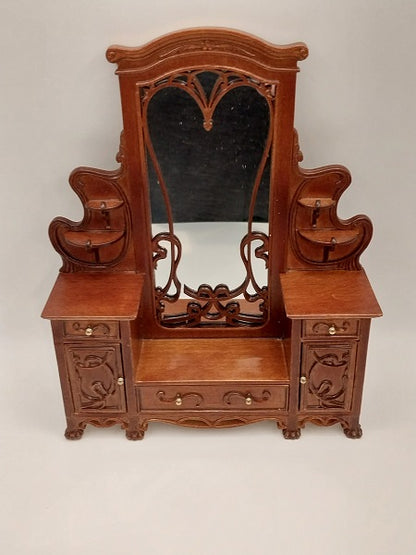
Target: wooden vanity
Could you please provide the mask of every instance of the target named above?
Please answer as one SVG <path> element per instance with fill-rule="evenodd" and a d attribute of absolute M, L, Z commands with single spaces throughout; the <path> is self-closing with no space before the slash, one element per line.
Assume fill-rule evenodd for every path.
<path fill-rule="evenodd" d="M 297 64 L 309 54 L 304 43 L 276 46 L 244 33 L 225 29 L 206 28 L 175 32 L 138 48 L 110 46 L 106 58 L 116 65 L 120 83 L 123 122 L 117 171 L 80 167 L 72 172 L 69 183 L 84 205 L 84 218 L 78 223 L 59 216 L 50 224 L 50 239 L 64 262 L 42 315 L 51 320 L 67 420 L 66 438 L 80 439 L 87 424 L 104 427 L 120 424 L 129 439 L 141 439 L 152 420 L 193 427 L 230 427 L 266 420 L 275 421 L 286 439 L 298 438 L 306 422 L 327 426 L 340 423 L 347 437 L 358 438 L 362 434 L 359 421 L 370 321 L 382 313 L 358 258 L 371 240 L 372 226 L 366 215 L 340 220 L 337 215 L 338 200 L 352 180 L 346 167 L 335 165 L 309 170 L 299 167 L 302 157 L 293 123 Z M 224 221 L 242 221 L 244 230 L 232 253 L 241 267 L 241 280 L 228 286 L 214 255 L 209 257 L 208 264 L 219 271 L 219 281 L 191 284 L 192 276 L 182 277 L 182 261 L 196 251 L 188 248 L 189 237 L 176 232 L 180 222 L 211 222 L 213 227 Z"/>

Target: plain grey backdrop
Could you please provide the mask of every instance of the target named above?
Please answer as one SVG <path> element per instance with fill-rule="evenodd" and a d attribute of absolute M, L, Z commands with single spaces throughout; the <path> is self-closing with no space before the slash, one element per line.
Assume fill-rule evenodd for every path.
<path fill-rule="evenodd" d="M 415 259 L 415 91 L 416 3 L 412 0 L 258 0 L 252 3 L 233 0 L 100 0 L 1 0 L 0 7 L 1 68 L 0 72 L 1 210 L 1 280 L 0 495 L 0 548 L 6 554 L 169 554 L 210 555 L 239 553 L 312 555 L 407 554 L 414 553 L 415 465 L 415 373 L 414 369 Z M 376 233 L 362 260 L 386 315 L 372 326 L 362 415 L 363 439 L 348 441 L 338 428 L 306 427 L 300 441 L 286 442 L 271 423 L 227 430 L 190 430 L 152 424 L 143 442 L 127 442 L 120 429 L 87 430 L 81 443 L 63 439 L 65 423 L 50 328 L 39 316 L 61 263 L 47 240 L 49 220 L 59 214 L 75 219 L 83 217 L 80 202 L 67 183 L 69 172 L 79 164 L 114 169 L 121 122 L 118 85 L 113 66 L 104 59 L 109 44 L 139 45 L 170 31 L 195 26 L 222 26 L 244 30 L 275 43 L 306 42 L 311 54 L 299 67 L 296 119 L 306 168 L 341 162 L 350 169 L 354 180 L 339 204 L 341 218 L 364 212 L 372 218 Z"/>

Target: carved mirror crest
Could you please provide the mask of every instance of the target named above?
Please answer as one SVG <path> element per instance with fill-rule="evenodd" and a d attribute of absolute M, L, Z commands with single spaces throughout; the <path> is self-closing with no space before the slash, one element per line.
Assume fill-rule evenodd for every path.
<path fill-rule="evenodd" d="M 144 137 L 147 159 L 149 192 L 152 218 L 152 242 L 155 283 L 156 316 L 161 325 L 168 327 L 237 326 L 261 326 L 268 319 L 268 224 L 270 177 L 270 154 L 273 136 L 273 117 L 275 85 L 266 84 L 250 76 L 220 69 L 188 71 L 168 76 L 139 89 L 144 125 Z M 217 282 L 194 284 L 181 277 L 181 259 L 191 250 L 192 264 L 219 267 L 215 260 L 204 260 L 204 244 L 188 246 L 195 236 L 193 224 L 208 223 L 214 231 L 216 222 L 229 222 L 230 234 L 237 233 L 238 239 L 226 256 L 232 266 L 241 268 L 241 281 L 230 286 L 222 282 L 228 277 L 220 273 Z M 210 241 L 221 241 L 221 237 L 214 238 L 211 233 Z"/>

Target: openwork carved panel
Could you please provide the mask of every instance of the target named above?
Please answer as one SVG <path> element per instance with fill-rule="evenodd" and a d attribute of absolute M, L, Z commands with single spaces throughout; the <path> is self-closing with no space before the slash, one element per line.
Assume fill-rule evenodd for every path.
<path fill-rule="evenodd" d="M 268 266 L 268 234 L 255 228 L 255 221 L 268 221 L 269 163 L 273 132 L 272 119 L 277 85 L 262 82 L 256 78 L 226 70 L 216 69 L 208 71 L 195 70 L 171 75 L 149 85 L 138 87 L 137 96 L 144 119 L 144 138 L 147 150 L 149 173 L 149 187 L 154 221 L 166 220 L 166 230 L 155 235 L 152 240 L 154 270 L 162 260 L 170 264 L 170 272 L 165 284 L 155 286 L 156 313 L 158 321 L 167 327 L 188 326 L 257 326 L 266 322 L 268 315 L 268 284 L 259 284 L 253 268 L 253 257 L 262 260 L 266 270 Z M 216 285 L 204 283 L 195 288 L 180 282 L 178 272 L 182 254 L 182 244 L 174 230 L 176 221 L 203 221 L 213 219 L 218 220 L 242 220 L 247 222 L 247 232 L 241 239 L 239 249 L 246 276 L 236 288 L 221 283 Z M 189 211 L 188 206 L 174 205 L 175 199 L 184 197 L 184 187 L 188 196 L 197 195 L 197 200 Z M 222 200 L 224 187 L 234 188 L 231 200 L 225 206 Z M 157 129 L 156 114 L 168 114 L 163 123 L 163 129 Z M 228 181 L 225 159 L 231 159 L 229 171 L 235 171 L 233 178 Z M 166 308 L 185 296 L 181 309 Z M 179 110 L 180 114 L 172 123 L 168 113 L 173 110 Z M 261 131 L 251 129 L 254 121 L 261 121 Z M 232 136 L 224 149 L 222 133 Z M 198 142 L 202 157 L 197 156 L 192 146 Z M 218 129 L 220 133 L 206 142 L 206 137 Z M 179 173 L 176 164 L 183 170 Z M 185 134 L 180 131 L 183 126 Z"/>

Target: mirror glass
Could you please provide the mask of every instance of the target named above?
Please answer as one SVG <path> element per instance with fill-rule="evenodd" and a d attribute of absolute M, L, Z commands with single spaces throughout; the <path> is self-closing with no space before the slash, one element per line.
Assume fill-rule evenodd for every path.
<path fill-rule="evenodd" d="M 225 72 L 203 71 L 168 78 L 149 88 L 145 102 L 146 141 L 149 187 L 154 239 L 155 277 L 156 286 L 176 299 L 178 286 L 181 298 L 186 297 L 186 289 L 196 292 L 201 284 L 208 284 L 213 290 L 220 284 L 226 284 L 229 290 L 237 290 L 247 278 L 247 259 L 259 287 L 267 287 L 267 273 L 262 243 L 268 235 L 269 174 L 269 159 L 271 139 L 270 112 L 270 101 L 259 89 L 259 84 L 255 80 Z M 259 313 L 259 302 L 248 305 L 251 312 Z M 250 295 L 255 293 L 251 279 L 246 288 Z M 240 243 L 248 233 L 251 238 L 242 248 Z M 176 309 L 168 299 L 168 312 L 174 313 Z M 247 297 L 241 290 L 235 298 Z M 260 256 L 252 254 L 259 246 Z M 171 278 L 173 265 L 176 280 Z M 180 260 L 177 265 L 175 260 L 180 253 Z M 241 247 L 245 253 L 242 258 Z"/>

